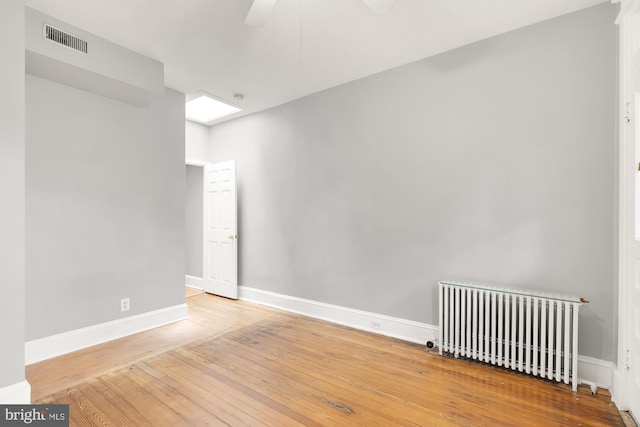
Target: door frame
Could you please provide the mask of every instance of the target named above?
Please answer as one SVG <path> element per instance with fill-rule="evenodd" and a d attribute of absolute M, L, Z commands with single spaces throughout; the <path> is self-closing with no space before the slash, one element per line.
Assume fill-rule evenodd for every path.
<path fill-rule="evenodd" d="M 207 235 L 206 230 L 208 219 L 208 213 L 207 209 L 208 205 L 207 194 L 208 189 L 207 172 L 209 167 L 218 165 L 225 163 L 233 162 L 234 174 L 236 170 L 236 161 L 218 162 L 212 162 L 197 160 L 185 159 L 185 166 L 194 166 L 202 168 L 202 198 L 203 202 L 202 223 L 202 277 L 199 278 L 185 274 L 185 285 L 200 290 L 207 292 L 212 292 L 207 287 L 210 274 L 208 259 L 208 251 L 206 247 L 207 243 L 205 240 Z M 214 292 L 214 294 L 237 300 L 239 291 L 237 264 L 238 260 L 238 256 L 237 252 L 238 248 L 237 243 L 238 236 L 237 231 L 237 196 L 236 177 L 234 176 L 234 222 L 234 229 L 232 232 L 235 236 L 232 243 L 234 252 L 233 268 L 235 270 L 233 274 L 235 287 L 232 291 Z"/>
<path fill-rule="evenodd" d="M 635 99 L 628 99 L 627 92 L 630 87 L 638 87 L 637 83 L 638 79 L 632 73 L 634 66 L 640 59 L 640 40 L 636 40 L 640 34 L 640 0 L 612 0 L 612 3 L 620 3 L 620 12 L 615 22 L 619 27 L 619 110 L 617 127 L 619 131 L 618 150 L 618 324 L 617 368 L 614 374 L 614 381 L 612 393 L 612 399 L 620 410 L 630 410 L 629 396 L 633 372 L 630 369 L 630 359 L 631 337 L 634 332 L 633 315 L 630 308 L 629 295 L 634 285 L 633 257 L 634 253 L 629 236 L 635 236 L 636 229 L 635 186 L 635 170 L 629 169 L 629 156 L 635 156 L 635 149 L 638 145 L 638 136 L 635 131 L 638 127 L 636 123 Z M 634 177 L 629 176 L 633 171 Z"/>
<path fill-rule="evenodd" d="M 203 246 L 202 253 L 202 272 L 201 270 L 202 277 L 187 275 L 185 270 L 185 285 L 200 290 L 204 290 L 205 266 L 205 251 Z M 204 172 L 205 166 L 212 164 L 213 163 L 202 161 L 186 159 L 185 162 L 185 166 L 193 166 L 202 168 L 202 197 L 204 197 L 205 187 L 205 174 Z M 205 207 L 203 204 L 203 223 L 204 221 Z"/>

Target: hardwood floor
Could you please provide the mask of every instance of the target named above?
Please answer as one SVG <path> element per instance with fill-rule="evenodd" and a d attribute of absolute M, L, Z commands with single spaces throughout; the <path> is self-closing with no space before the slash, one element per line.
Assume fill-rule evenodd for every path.
<path fill-rule="evenodd" d="M 416 345 L 241 301 L 234 301 L 205 294 L 193 293 L 187 298 L 191 319 L 29 366 L 27 372 L 35 403 L 66 403 L 70 405 L 71 425 L 76 426 L 342 426 L 624 426 L 623 420 L 605 391 L 593 396 L 587 386 L 575 393 L 567 386 L 480 364 L 443 357 L 421 345 Z"/>

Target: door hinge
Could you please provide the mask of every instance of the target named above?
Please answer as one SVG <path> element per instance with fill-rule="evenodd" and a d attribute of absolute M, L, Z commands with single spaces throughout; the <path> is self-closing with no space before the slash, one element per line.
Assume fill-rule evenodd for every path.
<path fill-rule="evenodd" d="M 628 101 L 626 104 L 626 108 L 624 118 L 625 123 L 630 123 L 631 121 L 630 107 L 630 103 Z"/>

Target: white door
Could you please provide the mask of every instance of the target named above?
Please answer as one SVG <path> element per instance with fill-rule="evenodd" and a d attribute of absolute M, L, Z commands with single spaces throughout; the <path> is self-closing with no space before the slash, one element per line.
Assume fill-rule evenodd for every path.
<path fill-rule="evenodd" d="M 213 164 L 204 165 L 204 208 L 203 223 L 204 240 L 203 247 L 204 263 L 203 268 L 204 290 L 210 293 L 234 299 L 238 298 L 237 279 L 237 217 L 235 161 Z"/>

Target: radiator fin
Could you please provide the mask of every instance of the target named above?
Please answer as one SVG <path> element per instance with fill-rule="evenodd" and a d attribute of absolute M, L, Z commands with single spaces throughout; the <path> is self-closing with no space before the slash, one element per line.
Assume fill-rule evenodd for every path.
<path fill-rule="evenodd" d="M 577 391 L 578 331 L 578 310 L 581 303 L 579 298 L 570 297 L 491 286 L 452 282 L 439 282 L 440 323 L 440 354 L 450 353 L 457 357 L 463 357 L 488 363 L 535 376 L 572 384 L 572 389 Z"/>

